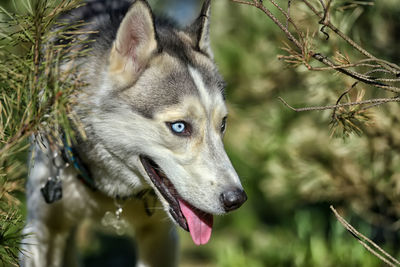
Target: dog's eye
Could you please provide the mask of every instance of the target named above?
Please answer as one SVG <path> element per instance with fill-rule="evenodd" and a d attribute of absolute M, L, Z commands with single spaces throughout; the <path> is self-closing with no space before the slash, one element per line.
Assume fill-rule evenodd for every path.
<path fill-rule="evenodd" d="M 226 123 L 227 117 L 224 117 L 221 124 L 221 133 L 224 133 L 226 129 Z"/>
<path fill-rule="evenodd" d="M 190 124 L 187 123 L 183 121 L 179 121 L 175 122 L 167 122 L 167 124 L 172 132 L 177 135 L 182 136 L 189 136 L 191 133 L 191 129 Z"/>
<path fill-rule="evenodd" d="M 185 132 L 184 131 L 186 127 L 185 128 L 185 123 L 181 122 L 178 122 L 171 124 L 171 128 L 174 132 L 179 133 Z"/>

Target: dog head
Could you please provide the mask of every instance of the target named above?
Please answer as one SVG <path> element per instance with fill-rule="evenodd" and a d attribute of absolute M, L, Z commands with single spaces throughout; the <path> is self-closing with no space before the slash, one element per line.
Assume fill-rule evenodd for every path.
<path fill-rule="evenodd" d="M 102 95 L 98 110 L 91 121 L 92 126 L 98 132 L 103 132 L 107 139 L 100 140 L 114 158 L 123 163 L 119 168 L 125 168 L 133 173 L 140 173 L 141 178 L 154 189 L 167 213 L 183 228 L 190 231 L 195 244 L 205 244 L 210 237 L 212 224 L 212 214 L 222 214 L 240 207 L 247 199 L 239 179 L 224 149 L 222 140 L 226 129 L 227 111 L 224 98 L 224 82 L 215 65 L 209 42 L 209 27 L 210 1 L 206 0 L 199 16 L 189 27 L 182 29 L 156 23 L 149 6 L 145 0 L 137 0 L 128 11 L 119 26 L 115 39 L 107 56 L 106 70 L 99 91 Z M 135 183 L 126 179 L 125 183 Z"/>

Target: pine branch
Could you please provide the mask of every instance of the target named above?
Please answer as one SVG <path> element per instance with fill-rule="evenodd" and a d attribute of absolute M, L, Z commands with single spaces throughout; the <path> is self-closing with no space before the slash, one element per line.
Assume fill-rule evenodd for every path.
<path fill-rule="evenodd" d="M 0 262 L 7 264 L 17 264 L 21 236 L 20 231 L 23 225 L 18 209 L 19 202 L 15 196 L 16 192 L 23 191 L 24 178 L 26 174 L 26 157 L 29 144 L 28 137 L 43 134 L 47 135 L 54 146 L 60 144 L 61 132 L 67 140 L 73 140 L 78 132 L 83 135 L 79 121 L 73 113 L 74 96 L 84 85 L 76 74 L 76 59 L 88 52 L 85 46 L 88 41 L 81 41 L 75 36 L 84 32 L 83 28 L 86 24 L 81 22 L 71 25 L 65 22 L 58 22 L 57 17 L 64 12 L 80 6 L 80 0 L 63 0 L 55 2 L 50 0 L 28 0 L 26 6 L 28 11 L 26 15 L 12 14 L 0 6 L 1 19 L 0 39 L 0 180 Z M 59 66 L 67 61 L 74 67 L 66 69 Z M 61 45 L 53 42 L 58 39 L 63 39 L 69 41 Z M 7 40 L 7 45 L 1 45 L 3 40 Z"/>
<path fill-rule="evenodd" d="M 280 97 L 277 98 L 286 106 L 292 110 L 296 112 L 313 111 L 319 111 L 331 109 L 336 109 L 342 107 L 346 107 L 363 105 L 368 104 L 378 104 L 378 105 L 386 103 L 395 102 L 400 102 L 400 98 L 396 97 L 397 98 L 387 98 L 373 99 L 361 101 L 332 105 L 323 106 L 307 107 L 299 108 L 295 108 L 288 104 L 285 100 Z"/>
<path fill-rule="evenodd" d="M 339 103 L 340 99 L 344 96 L 340 96 L 336 105 L 295 108 L 290 105 L 281 98 L 278 99 L 287 107 L 296 112 L 325 110 L 333 108 L 332 121 L 331 125 L 336 126 L 342 125 L 344 129 L 356 129 L 356 133 L 361 129 L 354 124 L 361 124 L 361 122 L 368 122 L 368 115 L 356 116 L 367 110 L 380 105 L 392 102 L 399 102 L 398 94 L 400 93 L 400 68 L 398 65 L 379 58 L 373 55 L 343 32 L 331 22 L 332 0 L 322 0 L 316 1 L 319 5 L 318 7 L 310 1 L 306 0 L 296 1 L 287 0 L 287 9 L 283 9 L 283 4 L 279 3 L 274 0 L 269 0 L 273 7 L 265 5 L 265 1 L 255 0 L 231 0 L 240 4 L 252 6 L 262 11 L 283 33 L 289 42 L 282 49 L 288 54 L 279 56 L 278 58 L 295 67 L 303 65 L 310 71 L 326 72 L 335 71 L 355 80 L 354 84 L 363 83 L 367 88 L 382 91 L 382 89 L 391 95 L 387 97 L 343 103 Z M 291 10 L 294 4 L 305 7 L 311 19 L 318 18 L 317 25 L 322 25 L 320 31 L 325 37 L 326 44 L 332 39 L 330 35 L 337 35 L 341 41 L 348 45 L 362 57 L 360 60 L 353 60 L 340 50 L 332 51 L 334 55 L 330 57 L 321 52 L 319 47 L 313 44 L 316 38 L 314 34 L 310 35 L 308 29 L 305 30 L 301 28 L 302 24 L 291 17 Z M 340 116 L 336 116 L 336 112 L 338 108 L 342 108 Z M 358 106 L 360 108 L 356 111 L 348 107 Z M 360 5 L 365 4 L 370 6 L 371 3 L 356 2 Z M 279 19 L 280 14 L 285 19 Z M 331 46 L 330 50 L 335 50 Z"/>
<path fill-rule="evenodd" d="M 0 261 L 3 265 L 1 266 L 7 266 L 9 263 L 13 266 L 19 266 L 18 261 L 18 254 L 24 252 L 20 250 L 20 246 L 22 245 L 21 240 L 22 237 L 20 233 L 23 227 L 23 222 L 22 217 L 19 212 L 14 210 L 6 214 L 0 213 Z"/>

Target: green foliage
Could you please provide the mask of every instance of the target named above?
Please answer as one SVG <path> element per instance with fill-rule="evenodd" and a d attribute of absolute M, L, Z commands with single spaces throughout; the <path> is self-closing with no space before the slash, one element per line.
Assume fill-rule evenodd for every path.
<path fill-rule="evenodd" d="M 400 183 L 400 146 L 399 105 L 393 104 L 366 112 L 356 107 L 338 108 L 333 117 L 331 112 L 295 113 L 277 100 L 278 96 L 298 106 L 312 106 L 336 103 L 340 95 L 354 84 L 354 80 L 333 72 L 311 72 L 295 58 L 295 64 L 290 65 L 277 58 L 279 54 L 287 55 L 291 51 L 281 49 L 287 41 L 275 25 L 263 14 L 254 8 L 218 0 L 213 5 L 212 39 L 217 63 L 228 84 L 229 124 L 225 140 L 228 153 L 241 178 L 249 197 L 248 202 L 240 209 L 227 216 L 217 218 L 211 242 L 207 246 L 195 247 L 186 232 L 182 234 L 182 266 L 381 266 L 381 262 L 364 249 L 337 221 L 328 208 L 330 204 L 341 207 L 340 211 L 355 227 L 394 255 L 399 256 L 398 230 Z M 69 60 L 68 47 L 50 45 L 47 50 L 36 49 L 58 35 L 68 37 L 64 31 L 74 32 L 83 24 L 68 26 L 59 24 L 59 30 L 50 32 L 58 13 L 77 5 L 77 1 L 33 1 L 23 0 L 21 15 L 11 15 L 5 9 L 1 15 L 0 40 L 0 260 L 15 264 L 22 223 L 18 197 L 26 171 L 25 162 L 28 143 L 27 137 L 34 133 L 43 132 L 47 134 L 63 132 L 73 138 L 72 127 L 80 127 L 70 110 L 74 100 L 73 94 L 81 85 L 71 69 L 64 73 L 57 67 L 59 62 Z M 394 62 L 400 60 L 400 54 L 397 48 L 400 8 L 396 0 L 376 1 L 375 5 L 356 5 L 356 1 L 346 1 L 346 7 L 339 1 L 333 1 L 335 10 L 331 15 L 332 21 L 344 32 L 378 56 Z M 328 55 L 335 56 L 334 48 L 344 48 L 346 57 L 358 58 L 359 54 L 346 45 L 340 44 L 328 30 L 331 37 L 327 42 L 317 20 L 305 16 L 305 9 L 299 8 L 291 14 L 302 20 L 302 27 L 309 29 L 309 49 L 316 47 Z M 362 99 L 365 88 L 359 85 L 342 99 L 350 102 Z M 375 97 L 381 93 L 367 91 L 367 97 Z M 330 132 L 329 121 L 336 127 Z M 332 138 L 333 134 L 347 139 Z"/>
<path fill-rule="evenodd" d="M 213 7 L 212 38 L 216 60 L 221 72 L 228 82 L 227 93 L 230 113 L 225 141 L 228 152 L 249 196 L 249 200 L 241 209 L 221 218 L 216 218 L 216 225 L 209 248 L 193 248 L 183 234 L 183 256 L 188 266 L 194 266 L 193 259 L 207 266 L 382 266 L 382 262 L 360 245 L 343 227 L 329 210 L 329 204 L 341 207 L 340 211 L 358 230 L 371 238 L 394 256 L 398 257 L 398 221 L 400 210 L 397 206 L 400 190 L 398 173 L 400 164 L 399 149 L 400 141 L 398 119 L 399 105 L 395 103 L 365 111 L 358 107 L 337 108 L 334 118 L 331 111 L 319 111 L 296 113 L 285 106 L 276 98 L 281 97 L 289 103 L 299 106 L 334 105 L 342 93 L 352 87 L 355 81 L 335 72 L 312 72 L 302 65 L 292 66 L 279 59 L 278 55 L 287 55 L 287 51 L 281 49 L 287 40 L 282 32 L 261 12 L 253 7 L 240 5 L 227 1 L 216 1 Z M 345 9 L 332 11 L 331 20 L 343 31 L 377 56 L 393 62 L 397 62 L 400 54 L 393 49 L 400 40 L 394 29 L 398 28 L 399 7 L 392 3 L 379 1 L 372 5 L 354 5 Z M 292 15 L 302 21 L 301 27 L 308 29 L 318 49 L 329 55 L 336 55 L 331 51 L 342 47 L 332 32 L 328 31 L 331 37 L 327 42 L 316 19 L 309 19 L 299 3 L 298 9 L 292 9 Z M 384 93 L 368 91 L 361 83 L 342 99 L 341 103 L 357 101 L 366 97 L 375 97 Z M 358 52 L 344 45 L 345 55 L 352 58 L 360 57 Z M 340 1 L 332 1 L 337 6 L 342 6 Z M 337 126 L 330 130 L 330 121 Z M 264 1 L 265 5 L 270 6 L 270 2 Z M 382 20 L 383 13 L 388 21 Z"/>
<path fill-rule="evenodd" d="M 0 262 L 3 266 L 9 264 L 14 266 L 18 266 L 18 255 L 21 251 L 23 253 L 19 248 L 21 244 L 21 235 L 20 233 L 22 229 L 23 225 L 23 220 L 21 215 L 18 214 L 21 213 L 17 210 L 15 211 L 11 211 L 7 214 L 0 213 Z"/>
<path fill-rule="evenodd" d="M 26 174 L 26 152 L 28 148 L 28 137 L 32 135 L 37 137 L 43 134 L 52 137 L 50 145 L 55 146 L 61 146 L 59 138 L 61 131 L 67 140 L 71 140 L 75 135 L 71 128 L 80 129 L 79 125 L 71 109 L 76 91 L 84 86 L 74 74 L 74 67 L 67 69 L 60 69 L 60 62 L 73 62 L 86 51 L 74 52 L 78 46 L 85 46 L 85 41 L 75 41 L 74 34 L 84 25 L 81 21 L 73 25 L 61 22 L 55 22 L 58 15 L 79 5 L 79 1 L 73 0 L 50 1 L 46 0 L 22 0 L 15 15 L 1 6 L 0 8 L 0 126 L 0 260 L 6 263 L 10 262 L 16 264 L 16 260 L 20 237 L 19 233 L 23 224 L 22 215 L 18 208 L 19 202 L 15 194 L 23 189 L 23 178 Z M 51 42 L 61 37 L 65 40 L 63 43 Z"/>
<path fill-rule="evenodd" d="M 68 139 L 73 135 L 70 123 L 70 110 L 71 94 L 78 88 L 82 86 L 77 78 L 72 75 L 74 69 L 66 71 L 60 70 L 59 63 L 63 61 L 74 61 L 79 55 L 70 51 L 79 44 L 73 43 L 74 33 L 83 24 L 71 25 L 56 22 L 55 20 L 60 12 L 64 12 L 78 5 L 78 1 L 62 1 L 58 2 L 41 0 L 43 1 L 26 1 L 27 15 L 19 15 L 11 14 L 2 8 L 3 27 L 1 34 L 7 43 L 2 45 L 0 52 L 0 83 L 2 87 L 1 102 L 1 124 L 0 141 L 4 146 L 0 149 L 4 157 L 13 146 L 18 146 L 25 137 L 38 132 L 58 132 L 62 127 Z M 69 44 L 60 44 L 52 43 L 51 40 L 63 37 Z M 56 30 L 51 30 L 56 26 Z"/>

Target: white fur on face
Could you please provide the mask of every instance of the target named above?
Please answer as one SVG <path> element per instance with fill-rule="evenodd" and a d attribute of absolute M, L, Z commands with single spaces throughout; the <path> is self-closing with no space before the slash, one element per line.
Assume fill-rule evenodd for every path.
<path fill-rule="evenodd" d="M 98 178 L 99 189 L 111 196 L 117 195 L 126 196 L 138 189 L 147 185 L 154 186 L 144 169 L 138 157 L 140 155 L 148 156 L 156 162 L 174 185 L 180 196 L 185 200 L 201 210 L 215 214 L 226 213 L 220 201 L 221 193 L 232 187 L 241 188 L 239 179 L 224 149 L 220 130 L 222 120 L 227 114 L 226 106 L 219 88 L 207 88 L 208 84 L 200 70 L 193 66 L 186 66 L 177 64 L 168 57 L 159 57 L 160 64 L 154 64 L 138 81 L 133 87 L 123 92 L 122 98 L 113 100 L 119 102 L 110 109 L 102 109 L 100 104 L 96 103 L 96 108 L 85 121 L 97 134 L 94 148 L 89 154 L 90 158 L 94 163 L 101 162 L 98 168 L 94 168 L 94 175 Z M 179 97 L 179 102 L 157 107 L 151 117 L 146 117 L 131 108 L 136 105 L 153 106 L 158 102 L 151 97 L 142 97 L 149 89 L 149 84 L 154 84 L 160 77 L 159 73 L 167 73 L 171 66 L 175 69 L 182 69 L 186 67 L 188 72 L 187 80 L 178 85 L 183 86 L 187 84 L 193 87 L 193 91 L 176 90 L 175 94 Z M 189 137 L 182 137 L 174 135 L 165 122 L 186 121 L 193 125 L 193 134 Z M 152 88 L 155 98 L 158 90 L 166 90 L 158 80 L 157 86 Z M 212 63 L 203 62 L 202 67 L 212 70 Z M 109 85 L 105 83 L 98 93 L 103 95 Z M 168 210 L 168 204 L 160 197 L 164 207 Z M 149 75 L 151 69 L 156 74 Z"/>
<path fill-rule="evenodd" d="M 222 98 L 222 96 L 218 91 L 218 94 L 215 94 L 215 90 L 212 91 L 207 89 L 204 82 L 203 77 L 202 77 L 200 72 L 191 66 L 189 64 L 188 69 L 190 74 L 195 84 L 199 94 L 200 94 L 200 98 L 203 105 L 206 109 L 208 115 L 209 115 L 212 109 L 215 108 L 223 108 L 225 113 L 227 113 L 226 109 L 225 104 Z M 210 91 L 214 93 L 214 95 L 210 95 Z"/>
<path fill-rule="evenodd" d="M 160 126 L 158 133 L 165 132 L 158 138 L 160 142 L 147 146 L 148 156 L 153 158 L 171 181 L 182 198 L 196 207 L 209 213 L 220 214 L 225 213 L 219 199 L 222 192 L 233 187 L 241 188 L 240 181 L 224 149 L 220 129 L 221 122 L 227 113 L 226 107 L 221 94 L 219 90 L 207 88 L 201 73 L 189 65 L 189 72 L 198 91 L 198 95 L 184 96 L 179 104 L 170 106 L 155 114 L 153 123 L 155 127 Z M 186 121 L 192 125 L 193 131 L 190 137 L 176 136 L 165 126 L 165 122 L 181 121 Z M 157 132 L 153 131 L 150 136 Z"/>
<path fill-rule="evenodd" d="M 200 95 L 201 101 L 207 111 L 208 114 L 211 107 L 212 103 L 213 102 L 208 90 L 206 88 L 202 77 L 201 76 L 200 72 L 199 72 L 195 69 L 189 65 L 188 68 L 190 74 L 198 90 L 198 92 Z"/>

